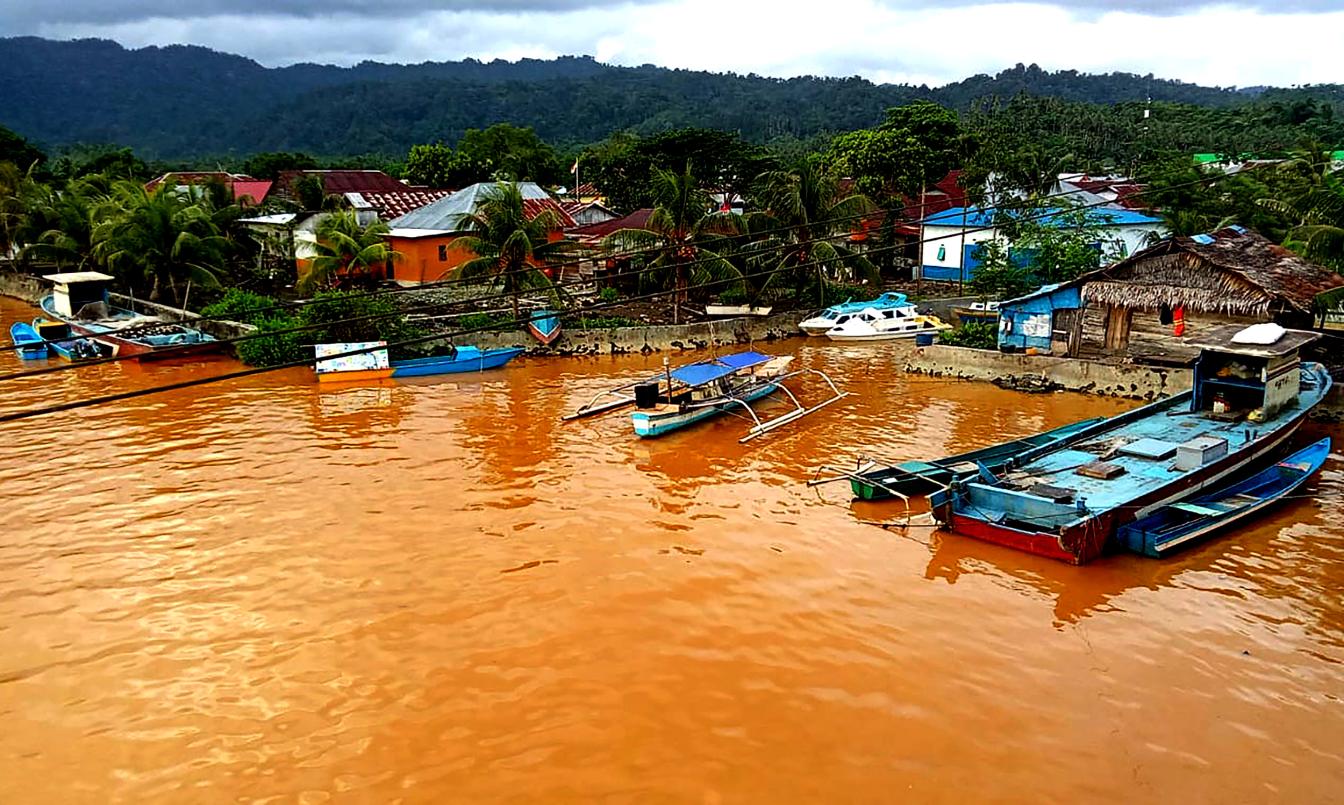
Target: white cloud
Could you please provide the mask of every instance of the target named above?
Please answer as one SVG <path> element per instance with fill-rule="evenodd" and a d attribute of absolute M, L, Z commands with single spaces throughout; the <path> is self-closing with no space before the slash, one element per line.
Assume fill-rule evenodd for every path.
<path fill-rule="evenodd" d="M 39 22 L 31 33 L 58 38 L 102 36 L 133 46 L 190 42 L 245 55 L 270 65 L 309 61 L 350 65 L 364 59 L 397 62 L 590 55 L 615 64 L 643 64 L 788 77 L 801 74 L 862 75 L 875 81 L 941 84 L 981 72 L 992 73 L 1019 62 L 1091 72 L 1119 70 L 1214 85 L 1293 84 L 1338 81 L 1344 74 L 1344 49 L 1303 43 L 1323 40 L 1311 32 L 1344 31 L 1344 10 L 1280 13 L 1233 6 L 1172 6 L 1162 15 L 1106 10 L 1104 0 L 1071 7 L 1031 3 L 917 6 L 886 0 L 831 0 L 823 5 L 764 0 L 662 0 L 595 7 L 572 1 L 559 11 L 528 10 L 526 2 L 510 3 L 509 8 L 412 12 L 408 3 L 363 11 L 350 1 L 339 5 L 342 12 L 315 17 L 267 13 L 163 16 L 132 17 L 119 22 Z"/>

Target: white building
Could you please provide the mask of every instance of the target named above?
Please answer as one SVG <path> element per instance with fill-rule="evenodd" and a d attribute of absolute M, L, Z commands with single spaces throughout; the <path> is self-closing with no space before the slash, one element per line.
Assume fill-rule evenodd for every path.
<path fill-rule="evenodd" d="M 946 281 L 970 281 L 979 263 L 979 244 L 1001 237 L 994 225 L 995 213 L 993 209 L 955 207 L 927 217 L 921 223 L 921 275 L 923 279 Z M 1115 207 L 1095 207 L 1087 210 L 1087 216 L 1098 224 L 1101 236 L 1098 245 L 1103 263 L 1116 260 L 1138 251 L 1167 233 L 1160 219 L 1136 211 Z M 1042 216 L 1038 220 L 1048 226 L 1065 224 L 1063 209 Z"/>

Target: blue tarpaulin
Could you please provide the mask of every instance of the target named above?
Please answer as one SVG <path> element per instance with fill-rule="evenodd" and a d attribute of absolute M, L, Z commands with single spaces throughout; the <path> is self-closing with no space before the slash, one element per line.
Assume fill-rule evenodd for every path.
<path fill-rule="evenodd" d="M 671 371 L 672 377 L 689 386 L 699 386 L 731 374 L 743 368 L 765 363 L 772 357 L 752 350 L 686 365 Z"/>

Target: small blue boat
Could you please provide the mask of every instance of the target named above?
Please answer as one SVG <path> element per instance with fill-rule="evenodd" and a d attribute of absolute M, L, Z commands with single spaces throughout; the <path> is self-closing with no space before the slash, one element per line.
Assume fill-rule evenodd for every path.
<path fill-rule="evenodd" d="M 497 368 L 502 366 L 525 351 L 519 348 L 494 348 L 482 350 L 474 346 L 458 346 L 453 355 L 391 361 L 392 377 L 412 377 L 471 372 Z"/>
<path fill-rule="evenodd" d="M 48 356 L 47 343 L 28 322 L 16 322 L 11 325 L 10 332 L 12 341 L 20 358 L 29 360 L 44 359 Z"/>
<path fill-rule="evenodd" d="M 59 357 L 74 362 L 91 360 L 103 357 L 110 352 L 92 339 L 78 337 L 74 335 L 69 323 L 40 317 L 35 317 L 32 324 L 34 329 L 47 343 L 48 349 Z"/>
<path fill-rule="evenodd" d="M 540 309 L 532 312 L 526 325 L 528 332 L 544 346 L 548 346 L 558 338 L 561 332 L 561 321 L 557 312 L 546 309 Z"/>
<path fill-rule="evenodd" d="M 1325 438 L 1246 479 L 1214 492 L 1162 507 L 1151 514 L 1120 528 L 1117 535 L 1119 543 L 1126 549 L 1152 557 L 1160 558 L 1192 545 L 1257 513 L 1290 495 L 1320 469 L 1329 454 L 1331 443 L 1329 438 Z"/>

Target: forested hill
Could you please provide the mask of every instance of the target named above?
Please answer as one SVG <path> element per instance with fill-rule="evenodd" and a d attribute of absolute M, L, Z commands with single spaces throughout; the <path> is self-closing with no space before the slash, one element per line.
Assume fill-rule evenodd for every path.
<path fill-rule="evenodd" d="M 887 107 L 923 97 L 963 110 L 980 99 L 1028 93 L 1102 104 L 1153 99 L 1220 107 L 1245 102 L 1252 93 L 1125 74 L 1092 75 L 1019 66 L 994 76 L 979 75 L 941 88 L 875 84 L 859 78 L 769 78 L 657 68 L 607 66 L 587 57 L 484 63 L 472 60 L 403 66 L 364 62 L 351 68 L 306 64 L 271 69 L 242 57 L 188 45 L 130 50 L 106 40 L 54 41 L 23 37 L 0 39 L 0 86 L 6 88 L 0 123 L 49 148 L 76 143 L 112 143 L 130 146 L 149 158 L 183 158 L 289 149 L 327 155 L 377 153 L 401 155 L 414 143 L 457 140 L 465 130 L 504 121 L 533 127 L 551 143 L 587 143 L 624 128 L 646 134 L 690 125 L 735 130 L 751 141 L 765 142 L 777 138 L 800 138 L 875 125 Z"/>

